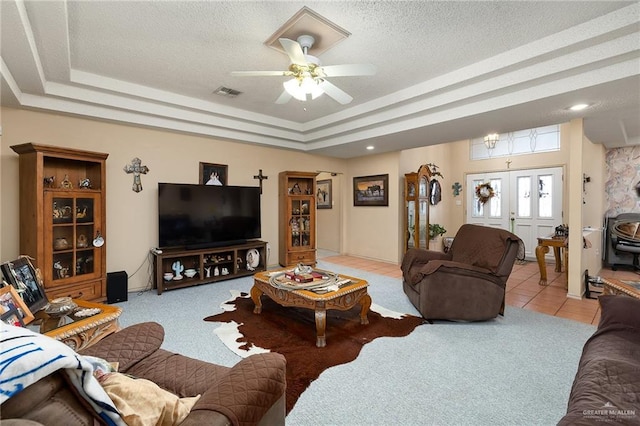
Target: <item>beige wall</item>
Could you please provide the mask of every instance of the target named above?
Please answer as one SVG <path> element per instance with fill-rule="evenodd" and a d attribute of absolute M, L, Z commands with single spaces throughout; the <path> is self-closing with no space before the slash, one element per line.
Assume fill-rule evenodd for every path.
<path fill-rule="evenodd" d="M 107 272 L 124 270 L 130 275 L 129 286 L 130 290 L 146 288 L 149 277 L 147 265 L 149 249 L 157 245 L 157 182 L 198 183 L 199 161 L 228 165 L 228 185 L 258 186 L 258 181 L 253 179 L 260 169 L 270 178 L 263 181 L 262 212 L 262 239 L 271 245 L 269 265 L 278 264 L 278 172 L 285 170 L 313 171 L 326 170 L 346 173 L 347 161 L 284 150 L 223 141 L 203 137 L 53 114 L 5 108 L 2 112 L 3 135 L 1 149 L 2 239 L 1 244 L 2 261 L 14 259 L 19 255 L 18 169 L 18 156 L 10 149 L 11 145 L 32 142 L 110 153 L 107 162 Z M 133 177 L 122 170 L 130 161 L 137 156 L 151 171 L 142 177 L 143 192 L 132 192 Z"/>
<path fill-rule="evenodd" d="M 0 261 L 11 260 L 19 255 L 18 214 L 18 156 L 10 149 L 11 145 L 32 142 L 77 148 L 110 153 L 107 163 L 107 268 L 108 272 L 124 270 L 130 275 L 129 289 L 142 289 L 148 285 L 147 261 L 149 248 L 157 245 L 157 182 L 197 183 L 200 161 L 229 165 L 228 185 L 257 186 L 258 182 L 252 178 L 260 169 L 270 178 L 263 182 L 262 213 L 262 239 L 271 244 L 269 265 L 277 265 L 278 227 L 278 172 L 285 170 L 315 171 L 322 170 L 335 172 L 336 176 L 321 173 L 320 178 L 332 178 L 334 209 L 318 210 L 318 247 L 351 255 L 396 263 L 401 261 L 404 212 L 402 198 L 404 174 L 418 169 L 421 164 L 435 163 L 441 172 L 442 202 L 430 208 L 430 222 L 443 224 L 451 237 L 465 221 L 465 174 L 507 170 L 506 158 L 473 161 L 469 159 L 469 140 L 397 152 L 373 155 L 344 160 L 152 129 L 54 114 L 5 108 L 0 110 L 3 134 L 0 138 L 0 218 Z M 561 151 L 511 157 L 510 169 L 521 169 L 562 166 L 569 176 L 574 171 L 576 175 L 564 181 L 564 217 L 573 229 L 600 223 L 603 212 L 602 189 L 602 147 L 583 140 L 581 120 L 576 120 L 561 126 Z M 353 207 L 353 177 L 389 174 L 389 207 Z M 142 179 L 144 190 L 138 194 L 131 190 L 132 177 L 122 170 L 136 156 L 151 170 Z M 575 296 L 579 294 L 583 262 L 581 250 L 570 252 L 574 268 L 570 291 Z M 582 169 L 593 177 L 586 200 L 599 208 L 582 210 Z M 463 185 L 461 196 L 453 197 L 451 187 L 457 181 Z M 580 246 L 580 232 L 572 233 Z"/>
<path fill-rule="evenodd" d="M 351 255 L 381 260 L 394 263 L 399 263 L 401 254 L 398 249 L 398 241 L 402 238 L 399 232 L 402 219 L 400 215 L 400 202 L 402 198 L 402 181 L 399 177 L 399 152 L 389 153 L 356 158 L 348 160 L 348 172 L 343 186 L 345 205 L 345 226 L 343 234 L 344 252 Z M 353 177 L 389 174 L 389 207 L 369 206 L 353 206 Z"/>
<path fill-rule="evenodd" d="M 343 194 L 342 188 L 343 174 L 334 173 L 334 176 L 327 172 L 323 172 L 318 175 L 317 180 L 331 180 L 332 184 L 332 207 L 329 209 L 317 209 L 317 248 L 331 251 L 341 253 L 342 214 L 343 202 L 342 198 Z"/>
<path fill-rule="evenodd" d="M 583 146 L 584 152 L 582 167 L 584 175 L 590 177 L 590 182 L 583 184 L 584 191 L 583 195 L 582 222 L 584 227 L 592 228 L 595 230 L 586 232 L 585 231 L 584 236 L 592 247 L 583 247 L 582 263 L 582 267 L 588 270 L 590 275 L 598 275 L 602 266 L 602 244 L 603 232 L 602 228 L 605 209 L 605 193 L 602 189 L 605 184 L 606 171 L 605 152 L 604 146 L 600 144 L 594 144 L 586 138 L 584 138 Z"/>

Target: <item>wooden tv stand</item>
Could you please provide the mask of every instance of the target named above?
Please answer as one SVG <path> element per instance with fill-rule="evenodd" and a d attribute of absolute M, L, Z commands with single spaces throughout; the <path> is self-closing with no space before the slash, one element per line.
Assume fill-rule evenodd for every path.
<path fill-rule="evenodd" d="M 164 250 L 160 253 L 153 251 L 154 285 L 159 296 L 164 291 L 187 287 L 252 275 L 258 272 L 266 270 L 267 260 L 266 241 L 251 241 L 242 244 L 220 247 L 190 250 Z M 183 278 L 179 280 L 164 280 L 164 273 L 176 274 L 172 268 L 175 262 L 180 262 L 184 269 L 181 274 Z M 253 250 L 257 250 L 259 257 L 257 261 L 250 255 L 254 262 L 253 266 L 249 264 L 248 253 Z M 188 269 L 194 269 L 198 272 L 191 279 L 183 273 Z"/>

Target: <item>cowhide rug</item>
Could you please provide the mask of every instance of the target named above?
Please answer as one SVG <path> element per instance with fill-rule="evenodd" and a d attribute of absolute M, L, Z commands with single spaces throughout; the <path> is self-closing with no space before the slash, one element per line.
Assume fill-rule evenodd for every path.
<path fill-rule="evenodd" d="M 228 347 L 240 356 L 245 357 L 255 353 L 272 351 L 283 354 L 287 361 L 287 379 L 286 410 L 288 414 L 303 391 L 327 368 L 353 361 L 358 355 L 362 347 L 378 337 L 400 337 L 408 335 L 419 325 L 427 322 L 421 318 L 406 314 L 398 314 L 373 304 L 368 314 L 369 325 L 360 325 L 359 305 L 348 311 L 327 310 L 326 335 L 326 348 L 316 348 L 316 333 L 314 312 L 308 309 L 285 307 L 279 305 L 266 296 L 262 297 L 262 314 L 253 314 L 254 304 L 248 294 L 235 292 L 234 297 L 222 305 L 225 312 L 205 318 L 205 321 L 226 323 L 214 331 Z"/>

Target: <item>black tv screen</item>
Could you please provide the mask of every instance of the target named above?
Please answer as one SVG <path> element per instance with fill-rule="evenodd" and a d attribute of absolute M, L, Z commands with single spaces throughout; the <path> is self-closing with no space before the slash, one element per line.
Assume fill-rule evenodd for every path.
<path fill-rule="evenodd" d="M 170 248 L 182 248 L 191 249 L 215 247 L 240 243 L 261 237 L 260 187 L 223 186 L 167 183 L 158 183 L 159 236 L 159 247 L 163 249 Z"/>

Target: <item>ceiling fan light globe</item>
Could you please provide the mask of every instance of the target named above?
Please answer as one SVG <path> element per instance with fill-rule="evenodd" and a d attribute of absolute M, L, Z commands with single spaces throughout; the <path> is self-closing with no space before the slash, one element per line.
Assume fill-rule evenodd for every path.
<path fill-rule="evenodd" d="M 318 85 L 316 81 L 312 78 L 308 76 L 305 76 L 300 84 L 300 88 L 306 93 L 312 93 L 312 92 Z"/>
<path fill-rule="evenodd" d="M 306 92 L 302 88 L 299 82 L 295 77 L 283 83 L 284 89 L 293 97 L 301 101 L 307 101 Z"/>
<path fill-rule="evenodd" d="M 319 84 L 316 84 L 312 91 L 311 92 L 311 96 L 312 100 L 313 100 L 319 97 L 324 94 L 324 90 L 321 88 Z"/>

